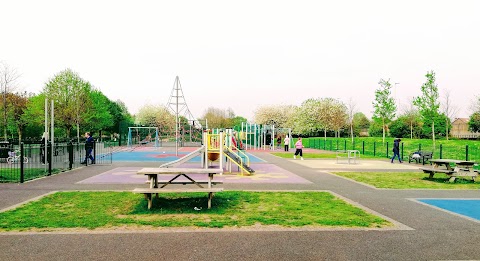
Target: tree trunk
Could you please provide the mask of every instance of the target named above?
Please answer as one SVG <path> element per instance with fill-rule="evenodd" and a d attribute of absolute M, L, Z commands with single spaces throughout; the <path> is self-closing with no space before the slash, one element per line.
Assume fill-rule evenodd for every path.
<path fill-rule="evenodd" d="M 383 144 L 385 144 L 385 121 L 383 117 L 382 120 L 382 125 L 383 139 Z"/>
<path fill-rule="evenodd" d="M 411 122 L 410 125 L 411 139 L 413 139 L 413 122 Z"/>
<path fill-rule="evenodd" d="M 448 142 L 449 138 L 449 133 L 448 128 L 449 122 L 447 118 L 446 123 L 446 139 Z"/>
<path fill-rule="evenodd" d="M 324 139 L 326 142 L 326 127 L 324 130 Z"/>
<path fill-rule="evenodd" d="M 435 132 L 434 125 L 434 121 L 432 121 L 432 131 L 433 145 L 433 149 L 435 152 Z"/>
<path fill-rule="evenodd" d="M 353 143 L 354 139 L 353 134 L 353 123 L 351 123 L 350 126 L 351 142 Z"/>

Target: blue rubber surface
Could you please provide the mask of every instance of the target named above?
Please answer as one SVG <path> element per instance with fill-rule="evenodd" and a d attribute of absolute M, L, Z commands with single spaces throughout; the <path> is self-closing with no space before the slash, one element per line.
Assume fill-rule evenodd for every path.
<path fill-rule="evenodd" d="M 420 199 L 418 201 L 440 208 L 462 215 L 467 216 L 474 219 L 480 220 L 480 199 L 471 199 L 473 200 L 467 199 Z"/>
<path fill-rule="evenodd" d="M 174 152 L 150 151 L 134 151 L 130 152 L 119 152 L 112 154 L 112 161 L 133 162 L 131 161 L 138 162 L 169 162 L 175 160 L 184 156 L 188 154 L 188 152 L 179 152 L 177 157 Z M 250 163 L 256 163 L 265 162 L 265 161 L 252 155 L 247 153 L 250 159 Z M 201 162 L 201 157 L 197 156 L 187 162 Z"/>

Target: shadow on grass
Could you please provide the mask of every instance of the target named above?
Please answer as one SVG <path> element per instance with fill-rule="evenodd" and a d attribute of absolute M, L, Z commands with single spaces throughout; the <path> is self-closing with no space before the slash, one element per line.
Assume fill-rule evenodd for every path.
<path fill-rule="evenodd" d="M 147 208 L 148 201 L 143 198 L 139 200 L 138 204 L 134 205 L 132 210 L 129 214 L 135 215 L 138 214 L 174 214 L 199 213 L 197 209 L 201 209 L 203 214 L 223 214 L 228 211 L 236 208 L 240 206 L 242 202 L 250 202 L 259 200 L 259 196 L 254 194 L 245 197 L 245 195 L 237 192 L 221 192 L 215 194 L 212 200 L 212 205 L 211 209 L 207 209 L 208 203 L 208 193 L 191 193 L 169 194 L 159 194 L 158 197 L 154 196 L 153 197 L 152 209 Z"/>
<path fill-rule="evenodd" d="M 436 183 L 445 184 L 470 184 L 475 183 L 473 180 L 469 179 L 461 178 L 457 177 L 454 182 L 450 182 L 449 179 L 450 179 L 449 177 L 443 178 L 435 178 L 423 177 L 422 180 L 423 180 Z"/>

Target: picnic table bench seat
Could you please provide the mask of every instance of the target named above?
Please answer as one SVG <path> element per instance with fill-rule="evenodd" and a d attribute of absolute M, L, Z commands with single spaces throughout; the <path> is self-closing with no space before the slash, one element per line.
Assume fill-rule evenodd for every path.
<path fill-rule="evenodd" d="M 425 165 L 425 163 L 433 158 L 433 152 L 429 151 L 418 151 L 411 153 L 409 156 L 409 163 L 411 163 L 413 161 L 418 164 L 421 163 L 424 165 Z"/>
<path fill-rule="evenodd" d="M 166 180 L 158 180 L 157 183 L 160 184 L 183 184 L 181 185 L 194 184 L 189 180 L 172 180 L 174 181 Z M 209 180 L 195 180 L 195 183 L 204 185 L 209 183 Z M 212 180 L 211 183 L 211 185 L 223 184 L 224 182 L 220 180 Z M 150 183 L 151 181 L 148 180 L 144 182 L 146 183 Z"/>
<path fill-rule="evenodd" d="M 152 205 L 152 195 L 155 194 L 158 196 L 159 193 L 187 193 L 204 192 L 208 192 L 208 207 L 210 210 L 211 206 L 211 201 L 215 192 L 219 192 L 223 191 L 223 188 L 176 188 L 172 189 L 158 188 L 135 188 L 132 193 L 141 193 L 145 195 L 145 197 L 148 201 L 148 209 L 151 209 Z"/>
<path fill-rule="evenodd" d="M 419 169 L 426 173 L 440 173 L 451 174 L 455 172 L 456 171 L 444 169 L 433 168 L 429 168 L 421 167 Z"/>

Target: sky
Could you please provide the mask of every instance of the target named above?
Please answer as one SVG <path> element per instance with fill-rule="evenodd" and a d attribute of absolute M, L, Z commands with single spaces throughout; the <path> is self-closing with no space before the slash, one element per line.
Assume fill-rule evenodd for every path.
<path fill-rule="evenodd" d="M 177 75 L 180 80 L 184 96 L 190 110 L 195 117 L 201 117 L 207 108 L 232 109 L 235 114 L 253 120 L 255 110 L 262 106 L 281 104 L 299 105 L 308 98 L 337 98 L 347 104 L 352 100 L 356 110 L 370 117 L 373 111 L 374 94 L 380 79 L 389 79 L 393 86 L 392 95 L 397 101 L 400 112 L 406 108 L 413 97 L 421 95 L 421 85 L 426 82 L 425 74 L 433 69 L 440 94 L 440 101 L 444 102 L 445 93 L 449 92 L 451 101 L 458 111 L 455 117 L 468 117 L 472 112 L 470 108 L 473 101 L 480 93 L 480 1 L 405 0 L 401 1 L 301 1 L 249 1 L 105 1 L 0 0 L 0 61 L 16 69 L 21 76 L 17 83 L 18 87 L 29 92 L 39 93 L 49 79 L 66 68 L 72 69 L 111 99 L 123 101 L 133 114 L 147 104 L 154 105 L 167 104 Z"/>

